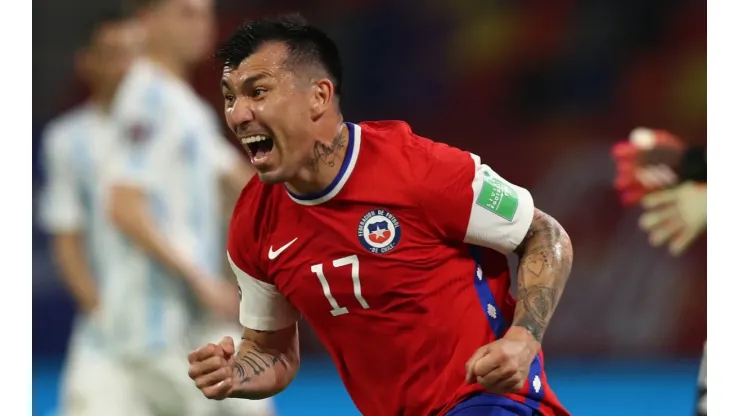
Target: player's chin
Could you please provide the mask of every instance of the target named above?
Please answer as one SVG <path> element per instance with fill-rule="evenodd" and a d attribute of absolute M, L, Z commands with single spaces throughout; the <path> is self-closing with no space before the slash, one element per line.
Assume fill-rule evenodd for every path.
<path fill-rule="evenodd" d="M 278 168 L 272 169 L 261 169 L 257 168 L 257 173 L 260 180 L 264 183 L 270 185 L 283 183 L 287 181 L 287 179 L 282 173 L 282 169 Z"/>

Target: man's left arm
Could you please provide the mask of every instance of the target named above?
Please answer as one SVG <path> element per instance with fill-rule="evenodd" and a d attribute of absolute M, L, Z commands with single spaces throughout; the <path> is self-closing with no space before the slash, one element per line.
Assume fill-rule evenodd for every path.
<path fill-rule="evenodd" d="M 506 336 L 527 339 L 530 335 L 536 343 L 537 351 L 561 296 L 571 271 L 573 256 L 573 249 L 569 236 L 560 224 L 551 216 L 535 208 L 532 222 L 524 239 L 515 251 L 519 257 L 519 263 L 517 281 L 517 302 L 512 325 Z"/>
<path fill-rule="evenodd" d="M 540 350 L 542 338 L 562 293 L 570 272 L 573 256 L 570 239 L 558 222 L 535 207 L 530 192 L 508 181 L 482 162 L 478 156 L 435 142 L 420 163 L 427 169 L 418 169 L 419 177 L 414 178 L 422 191 L 417 196 L 423 212 L 434 235 L 454 244 L 460 243 L 492 249 L 504 255 L 514 252 L 520 256 L 518 279 L 519 293 L 513 321 L 507 332 L 499 338 L 475 351 L 466 365 L 467 381 L 479 383 L 495 394 L 518 391 L 526 381 L 531 364 Z"/>

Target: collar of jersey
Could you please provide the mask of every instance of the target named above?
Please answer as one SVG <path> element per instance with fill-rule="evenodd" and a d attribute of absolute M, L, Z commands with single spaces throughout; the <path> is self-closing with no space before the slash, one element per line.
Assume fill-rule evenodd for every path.
<path fill-rule="evenodd" d="M 286 191 L 291 199 L 297 203 L 303 205 L 318 205 L 331 199 L 338 194 L 345 184 L 350 176 L 355 166 L 359 154 L 361 138 L 361 126 L 347 122 L 346 124 L 349 135 L 347 151 L 343 162 L 339 172 L 332 182 L 323 190 L 312 194 L 304 195 L 298 195 L 291 192 L 286 187 Z"/>

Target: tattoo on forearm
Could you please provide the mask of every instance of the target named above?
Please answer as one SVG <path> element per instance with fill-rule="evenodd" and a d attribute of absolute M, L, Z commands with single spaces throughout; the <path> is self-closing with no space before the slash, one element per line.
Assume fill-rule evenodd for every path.
<path fill-rule="evenodd" d="M 570 273 L 572 262 L 572 246 L 569 238 L 560 225 L 549 215 L 537 210 L 529 231 L 527 235 L 517 251 L 520 257 L 518 280 L 517 304 L 514 317 L 513 325 L 526 328 L 538 342 L 542 342 L 542 338 L 558 302 Z"/>
<path fill-rule="evenodd" d="M 285 357 L 281 354 L 265 350 L 254 344 L 249 350 L 244 353 L 239 353 L 235 359 L 234 366 L 237 378 L 237 383 L 248 383 L 252 379 L 264 373 L 269 369 L 279 364 L 281 364 L 287 368 L 287 363 Z"/>
<path fill-rule="evenodd" d="M 309 167 L 314 171 L 318 171 L 321 164 L 330 167 L 334 167 L 338 160 L 341 164 L 341 150 L 346 147 L 346 140 L 342 134 L 343 128 L 339 132 L 329 145 L 321 142 L 315 142 L 313 151 L 314 155 L 309 162 Z"/>

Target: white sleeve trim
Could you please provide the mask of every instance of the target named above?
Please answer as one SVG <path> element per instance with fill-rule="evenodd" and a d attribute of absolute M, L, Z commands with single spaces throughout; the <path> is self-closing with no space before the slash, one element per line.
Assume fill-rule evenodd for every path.
<path fill-rule="evenodd" d="M 489 248 L 504 254 L 509 254 L 522 242 L 531 224 L 534 213 L 534 204 L 531 194 L 525 189 L 512 184 L 505 180 L 488 166 L 482 163 L 477 155 L 471 154 L 475 167 L 475 174 L 472 185 L 474 193 L 469 221 L 464 242 L 470 244 Z"/>
<path fill-rule="evenodd" d="M 278 291 L 274 285 L 261 281 L 249 275 L 238 267 L 227 252 L 229 263 L 237 278 L 240 296 L 240 322 L 242 326 L 250 329 L 268 331 L 272 331 L 286 328 L 296 323 L 300 318 L 300 314 L 290 302 Z"/>
<path fill-rule="evenodd" d="M 82 203 L 79 199 L 78 184 L 75 176 L 73 163 L 69 159 L 70 154 L 69 143 L 70 137 L 62 133 L 59 126 L 54 126 L 44 137 L 43 150 L 47 173 L 47 182 L 42 189 L 39 201 L 40 225 L 47 231 L 53 233 L 77 231 L 84 228 Z"/>

